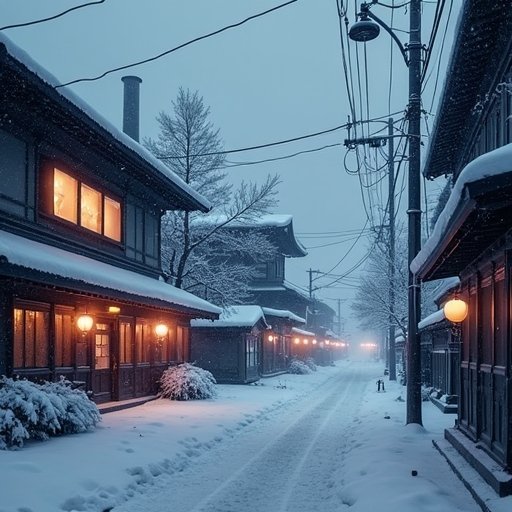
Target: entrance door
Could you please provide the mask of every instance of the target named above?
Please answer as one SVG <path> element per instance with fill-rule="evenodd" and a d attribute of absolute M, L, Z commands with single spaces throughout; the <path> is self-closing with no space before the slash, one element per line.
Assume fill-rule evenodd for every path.
<path fill-rule="evenodd" d="M 112 343 L 112 328 L 110 322 L 99 322 L 96 323 L 96 330 L 94 336 L 94 346 L 95 364 L 93 374 L 93 389 L 95 400 L 97 403 L 109 401 L 113 399 L 113 377 L 112 372 L 116 367 L 115 361 L 113 356 Z"/>

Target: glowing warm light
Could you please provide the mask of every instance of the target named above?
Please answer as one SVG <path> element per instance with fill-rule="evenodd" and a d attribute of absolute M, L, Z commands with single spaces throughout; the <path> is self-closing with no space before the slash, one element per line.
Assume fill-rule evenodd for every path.
<path fill-rule="evenodd" d="M 372 342 L 365 342 L 367 343 L 362 343 L 359 345 L 363 348 L 369 349 L 376 348 L 377 346 L 377 344 Z"/>
<path fill-rule="evenodd" d="M 88 333 L 92 328 L 94 323 L 93 317 L 87 314 L 83 314 L 78 317 L 76 323 L 78 328 L 84 335 Z"/>
<path fill-rule="evenodd" d="M 315 339 L 313 339 L 312 342 L 313 345 L 316 345 L 317 344 L 317 340 Z"/>
<path fill-rule="evenodd" d="M 56 168 L 54 168 L 53 184 L 54 190 L 54 215 L 74 223 L 77 224 L 77 180 Z"/>
<path fill-rule="evenodd" d="M 325 345 L 330 345 L 330 341 L 329 340 L 325 340 Z"/>
<path fill-rule="evenodd" d="M 294 341 L 295 344 L 299 344 L 300 343 L 300 339 L 299 338 L 295 338 Z"/>
<path fill-rule="evenodd" d="M 86 228 L 98 233 L 101 233 L 101 193 L 82 183 L 81 188 L 81 225 Z"/>
<path fill-rule="evenodd" d="M 306 345 L 308 344 L 308 339 L 303 339 L 303 344 Z"/>
<path fill-rule="evenodd" d="M 120 203 L 106 196 L 104 198 L 104 235 L 112 239 L 117 241 L 121 241 L 121 207 Z"/>
<path fill-rule="evenodd" d="M 119 314 L 121 310 L 120 307 L 116 306 L 110 306 L 109 305 L 108 312 L 114 314 Z"/>
<path fill-rule="evenodd" d="M 468 311 L 468 306 L 466 302 L 460 299 L 451 299 L 444 305 L 443 310 L 446 318 L 450 321 L 455 323 L 459 323 L 463 321 L 467 317 Z"/>
<path fill-rule="evenodd" d="M 155 331 L 156 335 L 160 338 L 162 338 L 166 336 L 168 332 L 168 327 L 167 325 L 163 323 L 160 323 L 155 326 Z"/>
<path fill-rule="evenodd" d="M 269 335 L 268 337 L 268 341 L 271 342 L 275 341 L 274 340 L 274 336 L 273 335 Z"/>

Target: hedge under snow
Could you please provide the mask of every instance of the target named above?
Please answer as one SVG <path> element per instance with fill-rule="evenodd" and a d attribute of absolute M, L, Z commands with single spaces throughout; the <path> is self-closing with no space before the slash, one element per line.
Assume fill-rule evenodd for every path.
<path fill-rule="evenodd" d="M 288 373 L 293 374 L 297 374 L 301 375 L 308 374 L 312 373 L 312 371 L 308 365 L 304 362 L 300 360 L 296 359 L 295 359 L 290 362 L 288 369 Z"/>
<path fill-rule="evenodd" d="M 188 363 L 184 363 L 168 369 L 164 372 L 160 380 L 160 388 L 159 397 L 166 398 L 173 400 L 182 400 L 205 399 L 212 398 L 217 395 L 217 391 L 215 387 L 216 381 L 212 374 L 208 371 Z"/>
<path fill-rule="evenodd" d="M 72 388 L 72 383 L 63 377 L 57 382 L 47 382 L 39 384 L 26 380 L 16 380 L 3 376 L 0 380 L 0 449 L 21 448 L 27 439 L 45 440 L 52 436 L 83 432 L 92 430 L 101 419 L 97 406 L 89 399 L 85 392 Z"/>

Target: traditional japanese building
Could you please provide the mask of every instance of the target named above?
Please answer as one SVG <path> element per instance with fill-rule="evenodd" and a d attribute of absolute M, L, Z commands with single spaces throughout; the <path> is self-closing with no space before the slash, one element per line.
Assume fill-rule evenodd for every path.
<path fill-rule="evenodd" d="M 460 296 L 469 304 L 469 313 L 462 325 L 460 348 L 458 421 L 455 428 L 446 431 L 446 437 L 500 495 L 512 493 L 512 341 L 511 337 L 512 159 L 512 11 L 507 1 L 493 2 L 464 1 L 457 29 L 447 77 L 441 97 L 423 173 L 429 178 L 445 175 L 453 176 L 454 186 L 447 204 L 436 224 L 434 232 L 410 267 L 423 281 L 455 276 L 460 276 Z"/>
<path fill-rule="evenodd" d="M 53 380 L 62 375 L 73 381 L 79 381 L 101 402 L 145 396 L 155 392 L 158 378 L 170 362 L 186 361 L 189 357 L 189 324 L 193 317 L 217 318 L 221 310 L 210 303 L 169 285 L 162 280 L 160 264 L 160 218 L 166 210 L 209 210 L 209 203 L 157 160 L 134 140 L 118 130 L 72 93 L 60 86 L 57 80 L 5 37 L 0 38 L 0 322 L 0 373 L 35 379 Z M 131 88 L 138 87 L 139 78 L 125 77 Z"/>

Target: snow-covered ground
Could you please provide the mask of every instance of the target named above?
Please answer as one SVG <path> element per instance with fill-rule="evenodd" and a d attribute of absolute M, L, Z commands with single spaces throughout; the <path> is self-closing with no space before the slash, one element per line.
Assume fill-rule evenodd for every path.
<path fill-rule="evenodd" d="M 430 402 L 424 405 L 424 428 L 414 425 L 404 426 L 405 402 L 396 399 L 405 395 L 404 387 L 386 380 L 386 392 L 376 393 L 376 379 L 382 376 L 383 364 L 345 361 L 308 375 L 287 375 L 266 379 L 259 385 L 240 386 L 220 385 L 217 400 L 178 402 L 159 400 L 132 409 L 106 414 L 96 432 L 28 443 L 21 451 L 0 451 L 0 512 L 105 511 L 112 507 L 120 512 L 172 510 L 176 512 L 211 511 L 326 512 L 349 509 L 353 512 L 443 512 L 453 511 L 476 512 L 480 509 L 437 451 L 432 447 L 432 439 L 440 439 L 444 428 L 453 425 L 454 416 L 441 414 Z"/>

